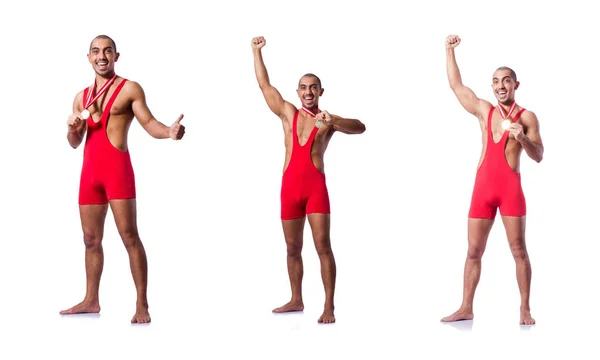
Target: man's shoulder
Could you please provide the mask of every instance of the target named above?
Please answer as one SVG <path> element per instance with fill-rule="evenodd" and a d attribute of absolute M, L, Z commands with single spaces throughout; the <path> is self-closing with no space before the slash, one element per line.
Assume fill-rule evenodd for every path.
<path fill-rule="evenodd" d="M 485 114 L 483 115 L 487 116 L 491 109 L 493 109 L 495 106 L 489 101 L 484 99 L 480 99 L 480 106 L 483 112 L 485 112 Z"/>
<path fill-rule="evenodd" d="M 74 101 L 77 103 L 81 103 L 84 96 L 84 93 L 87 88 L 83 88 L 85 89 L 82 89 L 75 94 Z"/>
<path fill-rule="evenodd" d="M 533 120 L 537 119 L 537 117 L 535 113 L 533 111 L 523 107 L 523 111 L 521 115 L 521 118 L 524 120 Z"/>
<path fill-rule="evenodd" d="M 88 88 L 86 88 L 88 87 L 84 88 L 78 91 L 75 96 L 76 98 L 81 97 L 82 97 L 84 93 Z"/>
<path fill-rule="evenodd" d="M 291 121 L 295 115 L 298 110 L 298 109 L 295 105 L 288 101 L 285 101 L 284 99 L 284 114 L 283 112 L 284 117 Z"/>
<path fill-rule="evenodd" d="M 487 121 L 489 115 L 491 111 L 494 107 L 490 102 L 484 99 L 479 98 L 479 106 L 478 111 L 476 115 L 479 119 L 481 121 Z"/>
<path fill-rule="evenodd" d="M 125 82 L 123 86 L 125 88 L 132 89 L 136 88 L 140 88 L 141 90 L 141 85 L 137 82 L 133 80 L 125 78 L 122 78 L 122 81 Z"/>
<path fill-rule="evenodd" d="M 125 94 L 128 96 L 135 97 L 140 96 L 143 94 L 143 90 L 141 86 L 138 82 L 124 78 L 123 79 L 124 83 L 120 92 Z"/>
<path fill-rule="evenodd" d="M 294 112 L 298 111 L 298 108 L 292 103 L 286 100 L 284 100 L 284 106 L 286 107 L 286 111 L 287 110 Z"/>

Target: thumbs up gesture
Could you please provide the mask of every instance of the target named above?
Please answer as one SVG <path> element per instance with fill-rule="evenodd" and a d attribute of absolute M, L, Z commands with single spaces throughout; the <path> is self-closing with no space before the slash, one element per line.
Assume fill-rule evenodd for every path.
<path fill-rule="evenodd" d="M 182 113 L 178 118 L 170 127 L 169 135 L 171 139 L 176 140 L 180 140 L 183 136 L 185 132 L 185 128 L 183 124 L 182 126 L 180 123 L 184 116 Z"/>

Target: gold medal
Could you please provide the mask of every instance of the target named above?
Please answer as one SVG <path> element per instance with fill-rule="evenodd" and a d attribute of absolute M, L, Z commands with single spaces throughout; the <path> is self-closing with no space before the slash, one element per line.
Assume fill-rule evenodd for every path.
<path fill-rule="evenodd" d="M 304 106 L 302 106 L 302 110 L 306 112 L 306 113 L 310 115 L 314 118 L 316 118 L 316 114 Z M 315 124 L 315 125 L 317 128 L 321 128 L 324 124 L 321 120 L 317 120 Z M 319 112 L 319 110 L 317 107 L 317 112 Z"/>
<path fill-rule="evenodd" d="M 504 120 L 501 125 L 504 130 L 508 130 L 509 129 L 512 122 L 510 118 L 509 118 L 512 113 L 517 105 L 514 101 L 508 112 L 499 104 L 498 103 L 497 108 L 501 116 Z"/>

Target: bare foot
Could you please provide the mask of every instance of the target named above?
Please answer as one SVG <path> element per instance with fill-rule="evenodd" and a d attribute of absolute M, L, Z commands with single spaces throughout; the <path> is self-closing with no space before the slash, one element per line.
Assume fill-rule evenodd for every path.
<path fill-rule="evenodd" d="M 535 319 L 533 319 L 531 315 L 529 310 L 521 310 L 520 323 L 522 325 L 534 325 L 535 323 Z"/>
<path fill-rule="evenodd" d="M 149 323 L 151 322 L 151 318 L 149 314 L 148 309 L 147 307 L 139 306 L 137 306 L 136 312 L 132 319 L 131 318 L 131 323 L 136 323 L 140 324 L 145 323 Z"/>
<path fill-rule="evenodd" d="M 466 320 L 473 320 L 474 316 L 472 310 L 466 310 L 460 309 L 454 313 L 453 314 L 448 316 L 441 319 L 441 322 L 452 322 Z"/>
<path fill-rule="evenodd" d="M 290 302 L 284 305 L 273 310 L 271 311 L 274 313 L 280 313 L 293 312 L 302 311 L 304 310 L 304 306 L 302 301 L 298 302 L 294 302 L 290 301 Z"/>
<path fill-rule="evenodd" d="M 101 309 L 99 303 L 97 302 L 88 302 L 84 301 L 66 310 L 59 311 L 61 315 L 64 315 L 80 314 L 89 313 L 99 313 Z"/>
<path fill-rule="evenodd" d="M 326 309 L 318 320 L 318 323 L 326 324 L 335 323 L 335 317 L 332 309 L 328 310 L 329 309 Z"/>

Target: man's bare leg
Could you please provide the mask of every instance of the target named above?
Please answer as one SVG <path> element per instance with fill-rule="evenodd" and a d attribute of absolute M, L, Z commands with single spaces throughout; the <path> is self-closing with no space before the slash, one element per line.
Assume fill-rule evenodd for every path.
<path fill-rule="evenodd" d="M 312 231 L 314 242 L 320 260 L 322 280 L 324 285 L 326 298 L 324 308 L 324 312 L 318 320 L 319 323 L 335 323 L 334 308 L 334 298 L 336 275 L 336 265 L 330 242 L 330 214 L 309 214 L 308 218 Z"/>
<path fill-rule="evenodd" d="M 147 291 L 147 260 L 146 253 L 138 233 L 136 217 L 136 203 L 135 199 L 127 199 L 125 200 L 111 200 L 110 204 L 118 230 L 129 256 L 130 266 L 137 294 L 136 308 L 136 312 L 131 321 L 133 323 L 149 323 L 151 320 L 148 310 Z"/>
<path fill-rule="evenodd" d="M 302 293 L 303 263 L 301 255 L 303 244 L 303 231 L 305 222 L 305 218 L 287 220 L 282 220 L 282 224 L 287 248 L 287 265 L 292 294 L 290 302 L 273 310 L 274 313 L 279 313 L 299 311 L 304 311 Z"/>
<path fill-rule="evenodd" d="M 86 284 L 86 294 L 84 300 L 80 303 L 66 310 L 60 311 L 60 314 L 65 315 L 85 313 L 96 313 L 100 312 L 99 297 L 99 288 L 100 280 L 103 268 L 103 257 L 102 240 L 103 236 L 105 219 L 108 207 L 105 203 L 104 205 L 80 205 L 80 217 L 84 236 L 85 252 Z"/>
<path fill-rule="evenodd" d="M 516 266 L 516 275 L 521 298 L 520 315 L 520 324 L 525 325 L 532 325 L 536 322 L 532 317 L 530 311 L 530 291 L 532 271 L 530 261 L 526 247 L 525 234 L 526 221 L 525 217 L 515 217 L 503 216 L 502 218 L 505 228 L 511 251 L 515 260 Z"/>
<path fill-rule="evenodd" d="M 474 316 L 473 313 L 473 303 L 475 291 L 479 281 L 481 272 L 481 260 L 484 253 L 490 231 L 494 222 L 494 219 L 480 219 L 468 218 L 468 254 L 465 262 L 464 275 L 463 298 L 461 307 L 453 314 L 441 319 L 442 322 L 450 322 L 464 320 L 472 320 Z"/>

